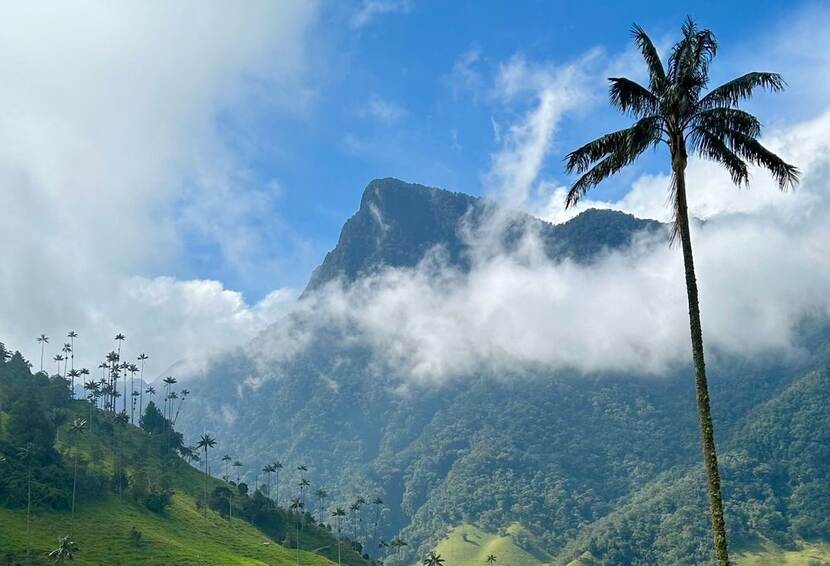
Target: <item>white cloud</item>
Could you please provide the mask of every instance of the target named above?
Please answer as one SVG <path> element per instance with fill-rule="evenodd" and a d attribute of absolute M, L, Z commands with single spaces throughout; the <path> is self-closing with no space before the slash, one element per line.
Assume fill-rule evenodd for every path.
<path fill-rule="evenodd" d="M 412 7 L 412 0 L 362 0 L 360 6 L 351 16 L 349 20 L 349 24 L 352 29 L 359 29 L 364 27 L 379 16 L 394 13 L 400 13 L 405 14 L 411 11 Z"/>
<path fill-rule="evenodd" d="M 367 107 L 367 114 L 385 125 L 393 125 L 400 121 L 406 113 L 405 109 L 400 105 L 392 101 L 387 100 L 374 94 L 369 100 Z"/>
<path fill-rule="evenodd" d="M 264 333 L 256 347 L 280 355 L 271 361 L 284 362 L 311 345 L 317 332 L 341 332 L 347 343 L 369 346 L 381 375 L 397 375 L 408 383 L 434 383 L 484 373 L 506 376 L 529 371 L 632 372 L 658 375 L 689 363 L 689 339 L 683 268 L 679 250 L 661 238 L 637 240 L 630 250 L 608 253 L 589 265 L 548 261 L 532 233 L 516 251 L 477 256 L 469 273 L 447 265 L 439 249 L 414 269 L 388 269 L 349 286 L 333 284 L 317 296 L 296 306 L 293 314 Z M 823 116 L 770 138 L 770 145 L 796 161 L 804 170 L 804 182 L 796 194 L 769 193 L 761 178 L 746 198 L 758 197 L 759 205 L 713 209 L 706 223 L 695 225 L 693 235 L 701 294 L 705 341 L 711 354 L 799 356 L 796 327 L 804 317 L 830 317 L 830 258 L 825 249 L 830 237 L 830 203 L 826 173 L 830 164 L 830 120 Z M 689 177 L 705 179 L 697 206 L 714 205 L 716 196 L 733 191 L 728 179 L 695 171 Z M 660 178 L 642 178 L 635 184 L 651 196 L 643 201 L 644 210 L 665 198 L 665 185 Z"/>
<path fill-rule="evenodd" d="M 7 243 L 0 269 L 0 338 L 36 360 L 34 337 L 45 331 L 56 341 L 72 327 L 81 333 L 79 348 L 96 359 L 110 346 L 113 331 L 124 331 L 130 338 L 130 347 L 149 351 L 158 369 L 203 343 L 214 347 L 242 342 L 274 313 L 272 298 L 257 306 L 247 306 L 240 296 L 214 282 L 156 279 L 157 274 L 179 272 L 188 239 L 198 237 L 202 246 L 215 247 L 231 269 L 243 269 L 257 259 L 262 241 L 245 226 L 264 219 L 276 196 L 270 187 L 257 187 L 221 134 L 217 117 L 258 104 L 299 111 L 307 103 L 309 90 L 305 84 L 306 33 L 315 22 L 315 2 L 250 2 L 244 10 L 229 9 L 221 2 L 143 3 L 116 4 L 91 1 L 82 4 L 26 3 L 7 6 L 0 29 L 0 75 L 5 86 L 0 91 L 0 182 L 4 188 L 0 240 Z"/>
<path fill-rule="evenodd" d="M 505 130 L 493 122 L 497 140 L 502 145 L 491 157 L 491 166 L 485 177 L 485 184 L 489 191 L 512 207 L 524 205 L 539 176 L 563 115 L 590 102 L 592 95 L 585 82 L 587 76 L 586 67 L 597 58 L 598 52 L 592 52 L 576 62 L 561 66 L 549 64 L 539 65 L 530 63 L 522 55 L 515 56 L 500 67 L 496 81 L 495 96 L 504 103 L 512 105 L 530 98 L 530 107 Z"/>

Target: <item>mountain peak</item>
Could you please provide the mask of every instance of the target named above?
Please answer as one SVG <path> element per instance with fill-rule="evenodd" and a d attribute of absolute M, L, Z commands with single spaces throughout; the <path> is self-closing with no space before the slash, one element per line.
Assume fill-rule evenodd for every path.
<path fill-rule="evenodd" d="M 344 225 L 337 245 L 313 272 L 304 294 L 338 278 L 351 282 L 383 267 L 415 267 L 430 250 L 439 245 L 446 251 L 450 262 L 463 268 L 469 267 L 468 246 L 458 233 L 459 224 L 465 217 L 474 224 L 482 219 L 483 213 L 491 203 L 480 197 L 407 182 L 392 177 L 373 180 L 365 187 L 358 210 Z M 520 215 L 516 223 L 536 223 L 549 256 L 553 258 L 571 257 L 578 260 L 589 259 L 604 249 L 627 246 L 635 232 L 656 227 L 660 223 L 640 219 L 618 211 L 589 209 L 563 225 L 553 225 L 527 215 Z"/>

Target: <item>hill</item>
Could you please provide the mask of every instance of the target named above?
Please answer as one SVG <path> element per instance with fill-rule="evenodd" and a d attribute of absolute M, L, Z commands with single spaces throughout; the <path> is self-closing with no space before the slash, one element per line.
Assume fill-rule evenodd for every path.
<path fill-rule="evenodd" d="M 153 432 L 149 422 L 168 424 L 151 404 L 139 428 L 87 401 L 71 400 L 67 379 L 42 373 L 33 374 L 19 353 L 12 354 L 0 343 L 0 542 L 0 564 L 46 564 L 46 555 L 58 546 L 58 538 L 69 535 L 77 546 L 73 562 L 80 564 L 238 565 L 295 564 L 322 566 L 338 562 L 337 540 L 327 528 L 317 525 L 310 515 L 299 516 L 278 508 L 258 490 L 250 497 L 247 486 L 208 477 L 184 461 L 178 454 L 194 455 L 180 443 L 182 437 L 170 427 L 164 432 Z M 367 564 L 345 539 L 341 546 L 342 563 L 354 566 Z"/>

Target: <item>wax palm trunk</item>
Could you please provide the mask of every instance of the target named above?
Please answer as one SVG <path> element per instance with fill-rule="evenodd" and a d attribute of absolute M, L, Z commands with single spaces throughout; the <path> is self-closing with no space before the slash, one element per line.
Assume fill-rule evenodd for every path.
<path fill-rule="evenodd" d="M 706 373 L 698 291 L 694 263 L 688 216 L 685 181 L 686 155 L 681 155 L 674 159 L 673 167 L 675 179 L 677 228 L 682 247 L 689 313 L 689 318 L 695 381 L 695 387 L 704 461 L 707 477 L 710 519 L 714 541 L 715 560 L 718 565 L 728 565 L 728 553 L 720 478 Z"/>

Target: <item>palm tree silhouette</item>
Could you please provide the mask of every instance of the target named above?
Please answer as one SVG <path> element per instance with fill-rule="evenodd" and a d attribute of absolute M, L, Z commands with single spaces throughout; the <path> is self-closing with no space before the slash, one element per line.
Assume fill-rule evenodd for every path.
<path fill-rule="evenodd" d="M 373 529 L 373 533 L 372 540 L 375 541 L 378 539 L 378 533 L 379 527 L 383 504 L 382 498 L 376 497 L 372 502 L 372 504 L 375 508 L 375 519 Z"/>
<path fill-rule="evenodd" d="M 70 355 L 72 351 L 72 346 L 68 343 L 64 343 L 62 350 L 64 354 L 64 359 L 65 359 L 63 376 L 66 377 L 67 372 L 68 368 L 68 363 Z"/>
<path fill-rule="evenodd" d="M 181 409 L 184 402 L 191 392 L 186 388 L 181 391 L 181 395 L 179 403 L 177 407 L 175 415 L 172 421 L 172 425 L 176 424 Z"/>
<path fill-rule="evenodd" d="M 682 38 L 673 48 L 665 69 L 651 40 L 642 28 L 635 26 L 632 30 L 634 41 L 646 62 L 649 78 L 648 88 L 626 78 L 611 78 L 610 97 L 613 106 L 638 119 L 632 127 L 605 135 L 568 154 L 566 171 L 582 174 L 567 193 L 566 208 L 575 205 L 588 190 L 633 162 L 646 150 L 665 142 L 671 156 L 672 178 L 670 191 L 674 212 L 673 240 L 679 237 L 684 261 L 696 394 L 708 491 L 715 560 L 718 565 L 726 566 L 729 560 L 720 481 L 705 365 L 699 302 L 689 224 L 685 173 L 689 151 L 725 166 L 736 186 L 749 185 L 747 161 L 769 170 L 781 190 L 797 185 L 799 170 L 765 148 L 757 141 L 762 127 L 754 116 L 738 108 L 740 102 L 750 97 L 755 89 L 764 88 L 774 92 L 784 90 L 785 81 L 776 73 L 752 72 L 732 80 L 702 95 L 708 84 L 710 64 L 717 52 L 717 42 L 711 31 L 699 28 L 689 17 L 682 27 Z"/>
<path fill-rule="evenodd" d="M 68 373 L 68 377 L 71 378 L 70 384 L 70 388 L 73 399 L 75 394 L 75 379 L 80 376 L 80 372 L 71 368 Z"/>
<path fill-rule="evenodd" d="M 263 466 L 261 471 L 266 474 L 266 497 L 270 497 L 270 474 L 274 471 L 270 463 Z"/>
<path fill-rule="evenodd" d="M 78 450 L 76 445 L 74 452 L 74 462 L 72 500 L 71 511 L 71 521 L 74 525 L 75 504 L 76 498 L 77 470 Z M 87 426 L 87 420 L 85 419 L 76 418 L 70 427 L 69 431 L 71 436 L 75 436 L 83 431 Z"/>
<path fill-rule="evenodd" d="M 320 525 L 323 525 L 324 518 L 325 508 L 324 504 L 325 500 L 328 496 L 327 492 L 321 488 L 316 491 L 315 495 L 317 496 L 319 504 L 318 511 L 319 521 Z"/>
<path fill-rule="evenodd" d="M 443 566 L 445 561 L 440 554 L 436 554 L 434 551 L 430 551 L 426 558 L 423 561 L 423 566 Z"/>
<path fill-rule="evenodd" d="M 275 460 L 272 464 L 275 474 L 275 502 L 278 507 L 279 503 L 279 496 L 280 476 L 280 472 L 283 468 L 283 464 L 279 461 Z"/>
<path fill-rule="evenodd" d="M 243 464 L 238 460 L 236 460 L 232 465 L 236 470 L 236 480 L 237 486 L 240 482 L 240 468 L 241 468 Z"/>
<path fill-rule="evenodd" d="M 390 545 L 396 549 L 397 556 L 399 564 L 402 562 L 403 548 L 409 544 L 406 541 L 400 537 L 397 537 L 391 541 Z"/>
<path fill-rule="evenodd" d="M 497 557 L 493 554 L 489 554 L 486 559 L 488 566 L 494 566 L 495 562 L 497 561 Z"/>
<path fill-rule="evenodd" d="M 297 516 L 296 531 L 296 538 L 297 560 L 297 566 L 299 566 L 300 560 L 300 522 L 304 505 L 303 501 L 298 497 L 293 498 L 289 507 L 291 511 L 296 512 Z"/>
<path fill-rule="evenodd" d="M 140 353 L 137 359 L 140 363 L 140 385 L 139 408 L 139 419 L 143 413 L 143 403 L 144 381 L 144 376 L 145 362 L 150 358 L 144 353 Z"/>
<path fill-rule="evenodd" d="M 204 514 L 207 515 L 207 489 L 208 467 L 208 451 L 216 445 L 216 439 L 207 433 L 202 434 L 198 443 L 197 444 L 197 448 L 203 450 L 204 454 Z"/>
<path fill-rule="evenodd" d="M 67 333 L 67 337 L 70 338 L 71 358 L 71 369 L 74 369 L 74 339 L 78 337 L 77 331 L 72 330 Z"/>
<path fill-rule="evenodd" d="M 49 342 L 49 338 L 45 334 L 41 334 L 37 339 L 37 342 L 41 344 L 41 348 L 40 371 L 43 372 L 44 351 L 45 345 Z"/>
<path fill-rule="evenodd" d="M 223 469 L 224 473 L 223 478 L 226 482 L 229 481 L 229 466 L 232 459 L 227 453 L 220 459 L 223 463 L 224 468 Z"/>
<path fill-rule="evenodd" d="M 63 355 L 59 354 L 56 354 L 53 358 L 53 359 L 57 364 L 57 374 L 55 375 L 60 375 L 60 364 L 64 359 Z"/>
<path fill-rule="evenodd" d="M 346 511 L 341 507 L 337 507 L 333 513 L 332 511 L 332 516 L 334 519 L 337 532 L 338 566 L 341 566 L 341 544 L 342 520 L 346 515 Z"/>

